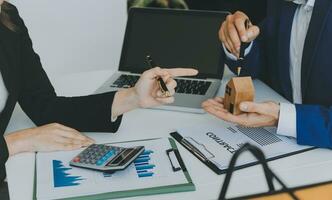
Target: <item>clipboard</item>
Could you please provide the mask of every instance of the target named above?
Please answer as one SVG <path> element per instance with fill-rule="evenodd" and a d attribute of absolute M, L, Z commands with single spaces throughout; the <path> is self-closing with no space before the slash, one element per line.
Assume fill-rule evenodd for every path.
<path fill-rule="evenodd" d="M 132 190 L 121 191 L 111 192 L 99 194 L 90 195 L 65 198 L 67 200 L 79 200 L 102 199 L 107 199 L 124 198 L 138 196 L 154 195 L 161 194 L 172 193 L 183 192 L 194 191 L 196 190 L 195 186 L 185 165 L 182 159 L 175 142 L 172 138 L 167 138 L 170 144 L 171 148 L 166 150 L 165 153 L 167 156 L 174 172 L 182 170 L 186 179 L 186 183 L 182 184 L 170 185 L 140 189 Z M 34 188 L 33 199 L 37 200 L 37 161 L 36 163 L 35 169 Z M 120 142 L 125 143 L 155 140 L 161 139 L 163 138 L 155 138 L 154 139 L 140 140 L 130 141 Z M 111 144 L 116 144 L 115 142 Z"/>
<path fill-rule="evenodd" d="M 174 132 L 170 133 L 170 135 L 185 148 L 214 172 L 219 175 L 224 174 L 227 172 L 227 168 L 223 169 L 220 169 L 216 164 L 212 162 L 207 158 L 194 146 L 183 137 L 180 133 L 176 132 Z M 266 159 L 266 161 L 271 161 L 283 158 L 301 153 L 315 149 L 317 148 L 315 147 L 311 147 L 309 148 L 284 154 Z M 246 164 L 241 165 L 234 167 L 234 170 L 242 169 L 248 167 L 253 166 L 259 164 L 259 162 L 257 161 L 253 161 L 253 162 Z"/>

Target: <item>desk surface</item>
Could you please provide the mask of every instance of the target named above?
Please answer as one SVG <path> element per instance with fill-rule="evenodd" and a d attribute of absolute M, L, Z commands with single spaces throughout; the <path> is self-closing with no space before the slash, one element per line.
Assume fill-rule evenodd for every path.
<path fill-rule="evenodd" d="M 138 139 L 161 137 L 168 137 L 170 132 L 175 130 L 175 128 L 193 124 L 209 124 L 218 123 L 218 120 L 207 114 L 193 114 L 177 112 L 146 109 L 139 109 L 128 113 L 124 116 L 122 125 L 116 134 L 106 133 L 86 133 L 98 142 L 122 141 Z M 312 151 L 270 162 L 269 165 L 285 182 L 290 187 L 298 186 L 323 181 L 332 180 L 332 151 L 324 149 L 317 149 Z M 196 186 L 196 192 L 190 192 L 153 196 L 137 197 L 130 199 L 217 199 L 220 190 L 224 179 L 224 175 L 217 175 L 209 169 L 181 146 L 178 144 L 180 152 Z M 33 190 L 35 155 L 32 153 L 24 153 L 10 158 L 6 164 L 9 189 L 11 199 L 16 200 L 32 199 L 33 194 Z M 95 71 L 68 75 L 60 78 L 53 81 L 55 88 L 59 95 L 73 96 L 90 94 L 108 78 L 112 73 L 112 71 Z M 251 194 L 257 192 L 262 192 L 267 190 L 261 167 L 256 166 L 249 168 L 240 170 L 235 173 L 230 186 L 228 196 L 235 196 Z M 6 132 L 34 126 L 32 122 L 28 119 L 19 107 L 17 106 Z M 161 121 L 167 121 L 167 124 L 162 124 Z M 219 91 L 221 95 L 223 91 Z"/>

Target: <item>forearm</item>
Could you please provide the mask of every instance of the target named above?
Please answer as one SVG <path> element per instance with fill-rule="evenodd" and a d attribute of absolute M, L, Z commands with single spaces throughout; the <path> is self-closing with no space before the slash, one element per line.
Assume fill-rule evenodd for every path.
<path fill-rule="evenodd" d="M 31 95 L 23 95 L 19 102 L 25 112 L 32 119 L 34 123 L 39 126 L 52 123 L 58 123 L 78 130 L 82 132 L 116 132 L 120 124 L 121 119 L 120 116 L 115 123 L 112 123 L 111 118 L 111 113 L 112 105 L 115 93 L 114 92 L 80 97 L 58 97 L 54 94 L 49 92 L 40 92 L 40 94 Z"/>
<path fill-rule="evenodd" d="M 137 92 L 136 93 L 135 88 L 131 88 L 129 89 L 121 90 L 119 91 L 115 94 L 112 106 L 112 118 L 115 118 L 125 113 L 140 107 L 139 104 L 139 100 Z"/>

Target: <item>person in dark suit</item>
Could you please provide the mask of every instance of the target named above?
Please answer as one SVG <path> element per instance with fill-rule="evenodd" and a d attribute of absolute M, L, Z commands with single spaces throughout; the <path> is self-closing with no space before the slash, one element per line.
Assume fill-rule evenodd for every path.
<path fill-rule="evenodd" d="M 268 16 L 260 27 L 252 25 L 247 31 L 243 23 L 249 18 L 242 12 L 237 12 L 229 16 L 220 29 L 220 38 L 224 46 L 225 61 L 233 72 L 238 64 L 236 59 L 239 55 L 240 41 L 247 42 L 253 41 L 246 50 L 245 62 L 242 75 L 249 75 L 262 80 L 292 103 L 288 104 L 275 102 L 256 103 L 248 102 L 241 102 L 240 109 L 246 113 L 235 116 L 226 111 L 222 104 L 224 99 L 218 98 L 206 102 L 202 105 L 208 112 L 224 120 L 251 127 L 268 126 L 276 126 L 279 134 L 297 138 L 298 144 L 328 148 L 332 148 L 332 93 L 329 89 L 332 85 L 332 62 L 330 50 L 332 45 L 332 0 L 271 0 L 268 4 Z"/>
<path fill-rule="evenodd" d="M 66 150 L 78 149 L 80 147 L 89 145 L 95 141 L 83 135 L 78 131 L 91 132 L 116 132 L 121 122 L 122 114 L 139 107 L 151 107 L 174 102 L 174 97 L 165 97 L 159 89 L 158 85 L 155 81 L 156 77 L 162 77 L 170 91 L 172 95 L 177 84 L 171 77 L 178 76 L 196 75 L 198 72 L 193 69 L 166 69 L 156 68 L 146 71 L 141 77 L 135 87 L 115 92 L 88 96 L 76 97 L 61 97 L 57 96 L 42 66 L 38 55 L 34 52 L 32 42 L 29 36 L 28 31 L 16 8 L 7 2 L 0 0 L 1 9 L 0 18 L 0 133 L 4 133 L 16 104 L 18 102 L 24 111 L 33 121 L 38 127 L 15 132 L 0 138 L 0 181 L 5 178 L 5 163 L 9 155 L 25 152 Z"/>
<path fill-rule="evenodd" d="M 266 8 L 267 0 L 214 0 L 188 0 L 184 1 L 188 4 L 189 9 L 200 10 L 207 10 L 224 11 L 228 11 L 232 13 L 236 11 L 241 11 L 247 14 L 250 18 L 253 23 L 260 23 L 266 16 Z"/>

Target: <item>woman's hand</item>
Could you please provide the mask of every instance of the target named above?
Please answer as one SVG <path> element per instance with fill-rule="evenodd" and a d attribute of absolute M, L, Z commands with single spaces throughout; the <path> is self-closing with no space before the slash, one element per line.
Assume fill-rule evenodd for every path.
<path fill-rule="evenodd" d="M 239 107 L 244 113 L 239 115 L 234 115 L 227 111 L 224 107 L 223 102 L 223 98 L 219 97 L 215 97 L 217 98 L 205 101 L 202 105 L 205 111 L 223 120 L 233 123 L 248 127 L 258 127 L 273 126 L 277 126 L 279 118 L 279 114 L 280 108 L 279 104 L 272 102 L 257 103 L 251 102 L 242 102 Z"/>
<path fill-rule="evenodd" d="M 225 21 L 223 22 L 221 27 L 219 31 L 219 38 L 221 41 L 225 46 L 234 56 L 239 57 L 241 42 L 250 42 L 252 41 L 259 35 L 260 31 L 258 27 L 253 25 L 247 30 L 246 31 L 245 22 L 248 18 L 249 19 L 247 15 L 242 12 L 238 11 L 231 15 L 228 15 Z"/>
<path fill-rule="evenodd" d="M 71 150 L 78 149 L 85 146 L 88 146 L 94 143 L 94 140 L 88 137 L 83 135 L 77 131 L 71 128 L 55 123 L 53 124 L 46 125 L 39 127 L 33 128 L 19 131 L 5 136 L 5 139 L 8 147 L 9 155 L 13 155 L 24 152 L 44 152 L 66 150 Z"/>
<path fill-rule="evenodd" d="M 173 77 L 180 76 L 194 76 L 198 74 L 198 71 L 194 69 L 179 68 L 169 69 L 162 69 L 158 67 L 151 69 L 144 72 L 141 77 L 133 88 L 122 90 L 118 92 L 115 96 L 113 101 L 112 112 L 112 116 L 116 117 L 124 113 L 137 108 L 145 108 L 154 107 L 165 104 L 169 104 L 174 102 L 174 95 L 177 84 Z M 161 77 L 164 81 L 171 95 L 170 97 L 164 96 L 159 88 L 157 81 L 157 77 Z"/>

